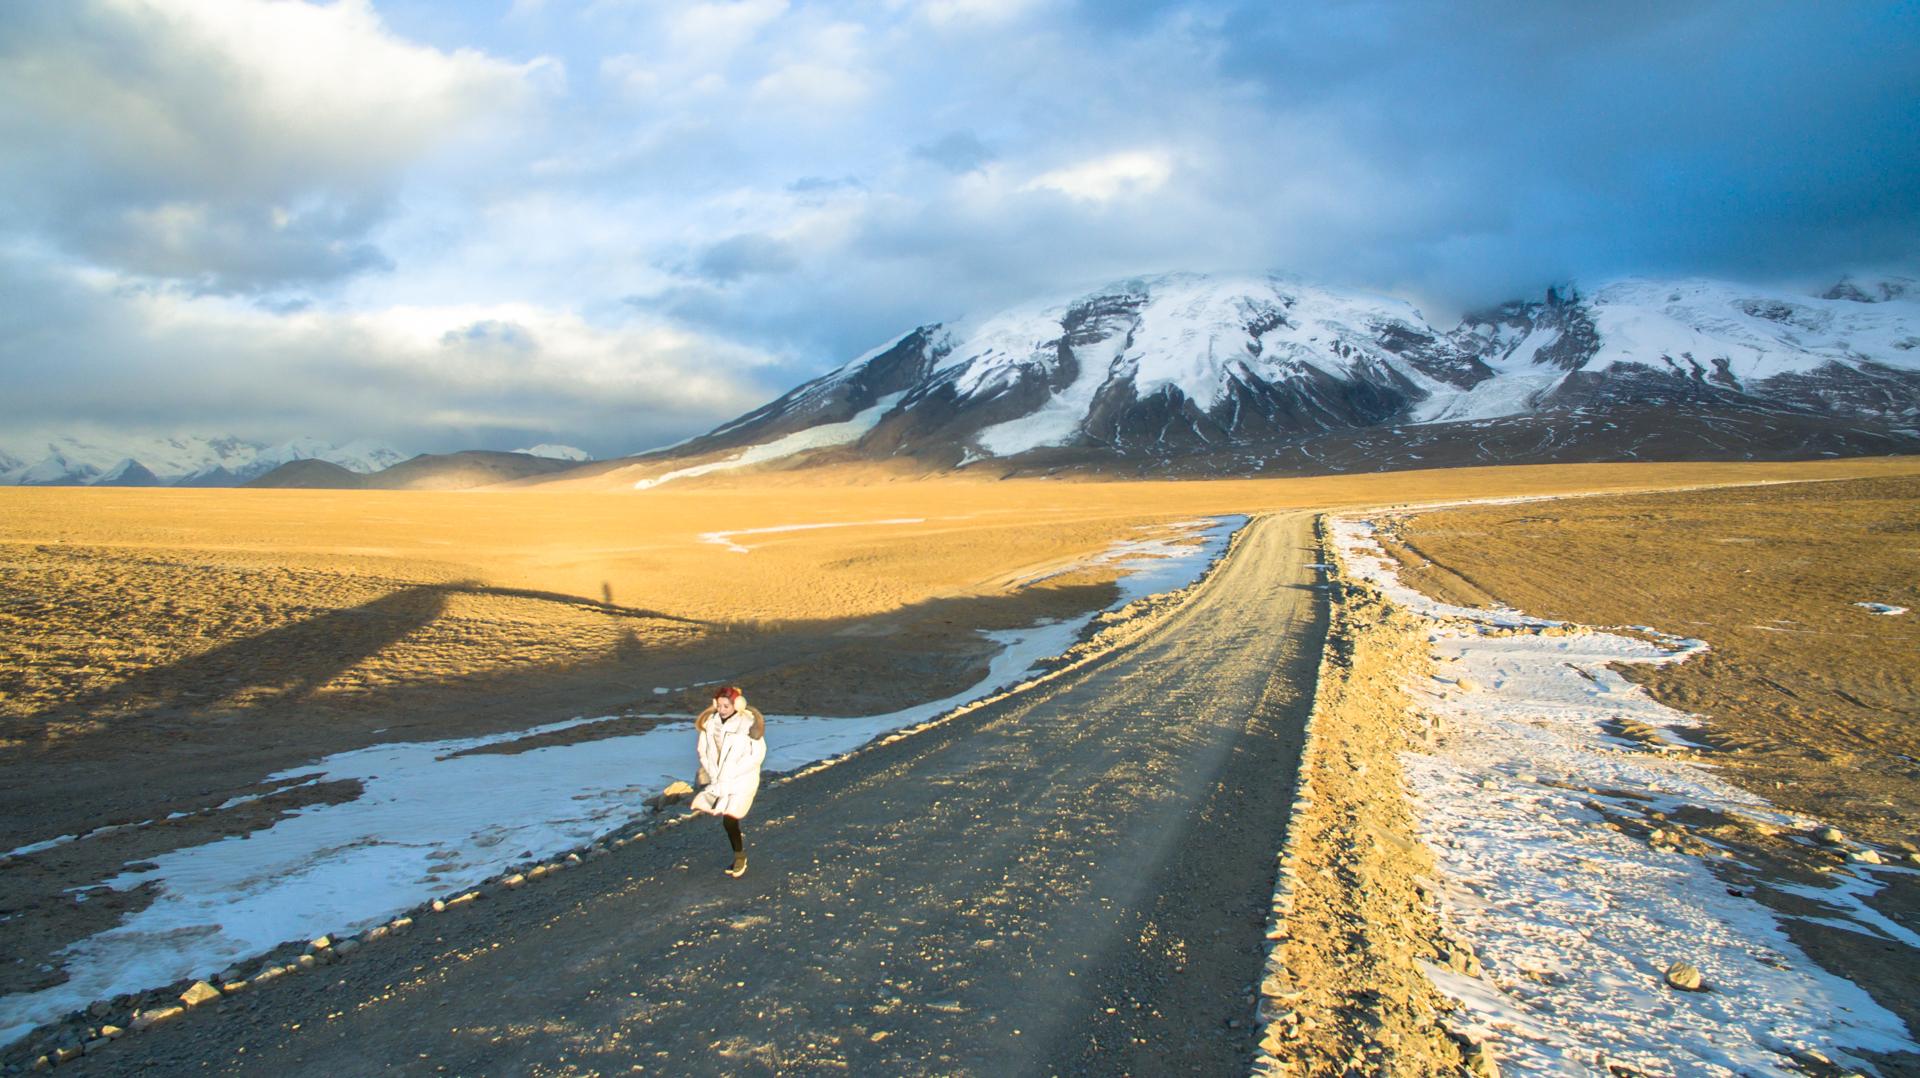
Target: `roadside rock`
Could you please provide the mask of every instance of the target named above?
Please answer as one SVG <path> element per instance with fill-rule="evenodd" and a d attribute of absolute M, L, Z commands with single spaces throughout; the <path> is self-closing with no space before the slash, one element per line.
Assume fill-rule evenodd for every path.
<path fill-rule="evenodd" d="M 1701 971 L 1694 965 L 1684 962 L 1675 962 L 1670 964 L 1665 973 L 1665 981 L 1670 987 L 1684 991 L 1705 991 L 1705 983 Z"/>
<path fill-rule="evenodd" d="M 179 998 L 189 1007 L 197 1007 L 221 998 L 221 993 L 212 985 L 205 981 L 197 981 L 185 992 Z"/>

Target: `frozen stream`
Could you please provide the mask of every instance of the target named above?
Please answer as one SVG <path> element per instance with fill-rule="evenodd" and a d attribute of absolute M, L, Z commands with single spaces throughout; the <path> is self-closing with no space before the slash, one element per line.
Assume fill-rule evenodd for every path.
<path fill-rule="evenodd" d="M 0 1043 L 10 1043 L 38 1026 L 98 999 L 212 973 L 290 940 L 368 928 L 433 897 L 462 891 L 526 861 L 582 845 L 640 814 L 642 800 L 674 780 L 693 778 L 691 718 L 639 733 L 510 753 L 462 753 L 563 729 L 622 720 L 596 716 L 486 737 L 378 745 L 335 755 L 268 777 L 268 782 L 360 781 L 364 793 L 348 803 L 308 806 L 258 832 L 176 850 L 149 860 L 154 867 L 101 881 L 119 890 L 156 883 L 154 901 L 115 927 L 71 945 L 62 955 L 69 980 L 50 989 L 0 998 Z M 981 682 L 948 698 L 882 715 L 857 718 L 768 716 L 769 771 L 786 771 L 848 752 L 889 731 L 911 726 L 1022 680 L 1036 664 L 1069 648 L 1095 615 L 984 634 L 1002 646 Z M 1189 522 L 1178 536 L 1123 542 L 1093 560 L 1120 568 L 1120 596 L 1112 608 L 1189 585 L 1218 557 L 1245 517 Z"/>

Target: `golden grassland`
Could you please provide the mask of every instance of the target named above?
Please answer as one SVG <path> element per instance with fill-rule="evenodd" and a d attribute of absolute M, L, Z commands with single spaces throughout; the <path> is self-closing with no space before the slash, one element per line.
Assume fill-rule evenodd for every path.
<path fill-rule="evenodd" d="M 1847 482 L 1743 488 L 1470 508 L 1418 516 L 1403 528 L 1401 553 L 1416 586 L 1467 604 L 1496 599 L 1537 615 L 1608 625 L 1642 625 L 1707 640 L 1710 651 L 1685 663 L 1625 670 L 1668 705 L 1705 716 L 1719 766 L 1763 796 L 1882 842 L 1920 842 L 1920 478 L 1891 476 Z M 1855 605 L 1862 601 L 1909 607 L 1914 613 L 1886 617 Z"/>
<path fill-rule="evenodd" d="M 57 973 L 37 973 L 63 945 L 109 925 L 135 894 L 104 893 L 76 906 L 69 893 L 162 851 L 264 826 L 309 802 L 355 797 L 353 789 L 264 786 L 263 776 L 378 741 L 436 739 L 516 730 L 577 715 L 627 715 L 621 733 L 698 706 L 704 685 L 738 680 L 761 706 L 782 713 L 869 714 L 948 695 L 978 680 L 990 648 L 977 632 L 1089 611 L 1113 599 L 1110 573 L 1060 570 L 1155 525 L 1209 515 L 1517 496 L 1854 478 L 1916 482 L 1920 458 L 1788 464 L 1561 465 L 1320 478 L 1159 482 L 898 480 L 871 469 L 712 478 L 641 492 L 534 488 L 467 492 L 0 488 L 0 849 L 119 823 L 166 820 L 47 850 L 11 864 L 0 893 L 10 930 L 0 936 L 0 991 L 19 991 Z M 246 811 L 167 817 L 214 808 L 240 792 L 262 794 Z M 1641 620 L 1689 632 L 1668 609 Z M 1620 572 L 1665 573 L 1657 563 L 1627 561 Z M 746 554 L 704 538 L 724 531 Z"/>

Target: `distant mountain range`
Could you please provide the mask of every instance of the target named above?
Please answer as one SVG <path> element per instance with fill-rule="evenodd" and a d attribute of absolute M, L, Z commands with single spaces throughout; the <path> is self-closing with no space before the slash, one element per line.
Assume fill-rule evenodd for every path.
<path fill-rule="evenodd" d="M 292 473 L 332 477 L 329 469 L 366 480 L 352 485 L 399 485 L 425 479 L 433 465 L 417 465 L 385 481 L 375 479 L 411 461 L 383 442 L 355 441 L 336 446 L 310 437 L 272 445 L 230 437 L 88 437 L 62 436 L 31 443 L 0 444 L 0 485 L 53 485 L 209 487 L 246 485 L 292 465 L 303 465 Z M 552 470 L 547 467 L 591 460 L 590 455 L 572 446 L 544 444 L 493 456 L 536 462 L 523 469 L 508 463 L 491 469 L 512 478 Z M 470 476 L 490 474 L 487 468 L 476 472 L 470 459 L 455 464 L 450 471 Z M 410 460 L 444 460 L 463 455 L 424 455 Z M 305 485 L 281 481 L 270 485 Z M 344 485 L 335 480 L 321 485 Z"/>
<path fill-rule="evenodd" d="M 1576 460 L 1781 459 L 1920 451 L 1920 290 L 1907 278 L 1844 281 L 1816 296 L 1703 280 L 1623 279 L 1586 292 L 1571 286 L 1474 314 L 1443 330 L 1402 300 L 1321 287 L 1286 278 L 1175 274 L 1126 280 L 1065 301 L 1034 304 L 978 319 L 921 326 L 705 435 L 651 455 L 592 466 L 605 483 L 643 488 L 746 467 L 790 468 L 823 461 L 891 461 L 922 470 L 987 469 L 1006 476 L 1066 470 L 1140 475 L 1310 473 Z"/>
<path fill-rule="evenodd" d="M 66 438 L 23 450 L 0 443 L 0 482 L 439 489 L 556 482 L 636 490 L 744 469 L 796 469 L 824 463 L 877 462 L 915 474 L 963 470 L 1006 476 L 1064 472 L 1139 476 L 1313 474 L 1468 465 L 1620 460 L 1781 459 L 1920 452 L 1920 287 L 1908 278 L 1849 279 L 1810 295 L 1702 279 L 1623 279 L 1588 290 L 1570 286 L 1468 315 L 1451 328 L 1437 327 L 1406 301 L 1282 278 L 1182 273 L 1130 279 L 1076 297 L 1024 306 L 982 318 L 922 325 L 708 433 L 657 451 L 597 463 L 571 446 L 541 444 L 511 453 L 475 451 L 403 459 L 388 446 L 297 441 L 270 448 L 233 439 L 175 439 L 97 444 Z"/>

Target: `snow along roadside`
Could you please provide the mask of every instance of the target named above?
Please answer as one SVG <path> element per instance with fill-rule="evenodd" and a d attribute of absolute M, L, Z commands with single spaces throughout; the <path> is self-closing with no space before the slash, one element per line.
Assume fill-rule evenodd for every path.
<path fill-rule="evenodd" d="M 1664 707 L 1608 668 L 1615 662 L 1678 662 L 1704 645 L 1654 634 L 1660 643 L 1498 611 L 1471 610 L 1438 603 L 1401 583 L 1364 518 L 1332 518 L 1326 525 L 1341 568 L 1335 586 L 1356 622 L 1357 642 L 1327 652 L 1350 657 L 1349 681 L 1379 680 L 1367 664 L 1384 662 L 1393 684 L 1373 687 L 1399 719 L 1382 744 L 1337 760 L 1325 759 L 1330 732 L 1317 700 L 1303 778 L 1302 815 L 1316 811 L 1313 781 L 1330 772 L 1379 766 L 1383 746 L 1399 757 L 1393 769 L 1421 839 L 1404 859 L 1434 865 L 1439 879 L 1404 916 L 1419 925 L 1436 899 L 1443 926 L 1455 926 L 1479 951 L 1434 942 L 1427 973 L 1460 1008 L 1450 1020 L 1482 1067 L 1496 1052 L 1507 1067 L 1543 1073 L 1606 1073 L 1610 1064 L 1646 1073 L 1793 1074 L 1824 1059 L 1873 1070 L 1848 1050 L 1917 1051 L 1902 1023 L 1853 983 L 1822 971 L 1791 942 L 1777 913 L 1726 886 L 1705 863 L 1735 857 L 1729 846 L 1692 838 L 1680 843 L 1661 824 L 1677 807 L 1692 806 L 1783 831 L 1817 832 L 1818 823 L 1780 811 L 1669 750 L 1697 720 Z M 1832 889 L 1809 894 L 1861 933 L 1916 946 L 1920 941 L 1863 905 L 1876 872 L 1907 872 L 1862 856 Z M 1300 866 L 1329 855 L 1306 828 L 1294 826 L 1277 907 L 1317 881 Z M 1677 960 L 1698 968 L 1708 991 L 1669 988 L 1664 976 Z M 1341 864 L 1367 865 L 1370 848 L 1398 836 L 1357 833 Z M 1407 926 L 1367 919 L 1367 937 L 1407 935 Z M 1268 1027 L 1284 1035 L 1284 1012 L 1269 1004 Z M 1628 817 L 1655 821 L 1646 829 L 1613 822 Z M 1293 958 L 1283 937 L 1275 961 Z"/>

